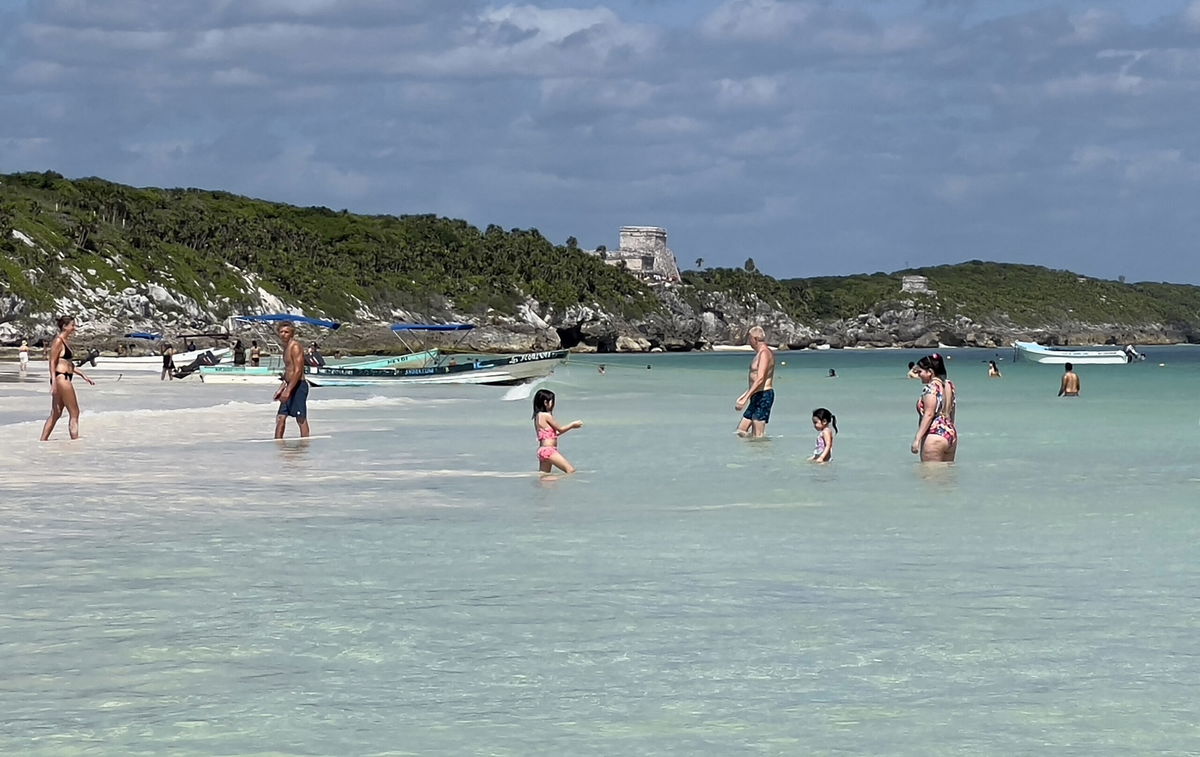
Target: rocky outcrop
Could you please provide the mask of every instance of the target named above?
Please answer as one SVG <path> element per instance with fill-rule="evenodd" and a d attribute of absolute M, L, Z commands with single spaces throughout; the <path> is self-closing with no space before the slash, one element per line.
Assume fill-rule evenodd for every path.
<path fill-rule="evenodd" d="M 766 330 L 772 343 L 794 346 L 807 346 L 819 340 L 819 333 L 815 328 L 798 322 L 774 306 L 756 297 L 744 302 L 737 301 L 722 293 L 701 293 L 677 286 L 657 289 L 662 309 L 642 316 L 615 315 L 586 305 L 575 305 L 558 312 L 548 311 L 542 320 L 557 332 L 561 346 L 581 351 L 609 352 L 648 351 L 685 351 L 705 349 L 717 344 L 744 344 L 749 327 L 760 324 Z M 527 310 L 536 311 L 537 307 L 531 306 Z"/>
<path fill-rule="evenodd" d="M 760 296 L 736 297 L 728 293 L 703 291 L 679 284 L 656 287 L 660 307 L 642 315 L 609 312 L 593 304 L 579 303 L 558 310 L 529 299 L 509 315 L 492 311 L 479 318 L 456 314 L 449 305 L 427 313 L 390 309 L 384 304 L 359 303 L 354 324 L 321 336 L 326 349 L 366 352 L 392 351 L 401 347 L 387 326 L 394 321 L 470 321 L 478 325 L 459 343 L 459 333 L 423 335 L 422 344 L 481 352 L 520 352 L 567 348 L 582 352 L 700 351 L 718 345 L 744 344 L 749 327 L 763 326 L 771 344 L 795 349 L 824 345 L 836 348 L 865 346 L 935 348 L 939 345 L 997 347 L 1022 339 L 1059 344 L 1200 342 L 1200 333 L 1187 324 L 1115 324 L 1055 323 L 1033 329 L 1018 327 L 1003 316 L 981 323 L 962 316 L 945 317 L 929 308 L 923 298 L 880 303 L 871 312 L 827 323 L 802 323 Z M 222 330 L 227 314 L 239 312 L 304 312 L 299 308 L 262 289 L 253 273 L 240 272 L 246 281 L 241 302 L 215 296 L 210 301 L 196 300 L 166 281 L 146 282 L 101 280 L 92 270 L 68 270 L 69 292 L 56 298 L 52 312 L 34 312 L 28 302 L 12 294 L 0 295 L 0 344 L 16 344 L 26 337 L 34 344 L 52 337 L 57 313 L 75 314 L 80 324 L 79 345 L 111 350 L 120 336 L 131 331 L 156 331 L 171 336 L 189 332 Z"/>
<path fill-rule="evenodd" d="M 997 337 L 968 319 L 960 317 L 949 320 L 918 308 L 913 301 L 902 301 L 882 306 L 876 313 L 861 314 L 853 319 L 843 319 L 827 324 L 824 333 L 827 343 L 834 347 L 896 347 L 934 348 L 941 344 L 960 346 L 967 345 L 992 347 L 1001 344 Z"/>

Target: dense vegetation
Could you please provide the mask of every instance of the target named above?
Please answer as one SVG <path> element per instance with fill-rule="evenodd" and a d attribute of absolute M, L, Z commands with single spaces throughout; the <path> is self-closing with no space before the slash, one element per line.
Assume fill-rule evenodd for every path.
<path fill-rule="evenodd" d="M 911 300 L 919 308 L 948 317 L 961 314 L 981 323 L 1010 323 L 1020 326 L 1041 326 L 1068 323 L 1183 324 L 1200 325 L 1200 286 L 1157 283 L 1129 284 L 1080 276 L 1074 273 L 1036 266 L 972 261 L 960 264 L 861 275 L 777 280 L 756 272 L 737 269 L 712 269 L 686 272 L 685 281 L 700 291 L 723 291 L 740 298 L 754 293 L 778 304 L 785 312 L 804 322 L 836 320 L 897 306 L 898 301 Z M 901 294 L 902 276 L 917 275 L 926 276 L 936 296 Z"/>
<path fill-rule="evenodd" d="M 232 312 L 250 300 L 244 272 L 254 273 L 262 289 L 313 311 L 336 317 L 352 317 L 360 303 L 430 312 L 449 310 L 475 315 L 491 308 L 509 314 L 528 296 L 554 307 L 593 302 L 613 312 L 638 315 L 659 307 L 652 293 L 632 277 L 576 249 L 551 244 L 535 230 L 505 230 L 493 225 L 482 231 L 466 222 L 432 216 L 364 216 L 317 207 L 303 208 L 251 199 L 222 192 L 133 188 L 93 178 L 69 180 L 50 172 L 0 176 L 0 279 L 14 295 L 43 306 L 72 285 L 64 269 L 88 272 L 89 284 L 118 292 L 132 281 L 152 281 L 206 303 L 226 302 Z M 14 228 L 60 254 L 50 259 L 11 236 Z"/>
<path fill-rule="evenodd" d="M 348 319 L 364 304 L 385 315 L 394 307 L 427 314 L 480 315 L 489 309 L 510 315 L 527 296 L 558 309 L 582 302 L 633 318 L 663 308 L 661 301 L 635 278 L 577 249 L 572 238 L 565 247 L 552 244 L 534 230 L 477 228 L 465 222 L 432 216 L 368 216 L 316 207 L 303 208 L 210 191 L 187 189 L 138 189 L 93 178 L 73 180 L 50 172 L 0 175 L 0 295 L 14 297 L 45 313 L 56 298 L 82 284 L 114 294 L 134 283 L 155 282 L 229 315 L 258 300 L 257 287 L 313 312 Z M 699 308 L 707 292 L 742 300 L 758 297 L 805 323 L 816 324 L 896 307 L 901 300 L 949 318 L 960 314 L 982 323 L 1046 326 L 1075 322 L 1200 326 L 1200 287 L 1151 283 L 1123 284 L 1035 266 L 980 262 L 864 275 L 779 280 L 763 274 L 749 259 L 743 268 L 684 272 L 686 286 L 676 291 Z M 900 294 L 903 275 L 925 275 L 937 296 Z M 13 229 L 34 240 L 52 256 L 13 237 Z"/>

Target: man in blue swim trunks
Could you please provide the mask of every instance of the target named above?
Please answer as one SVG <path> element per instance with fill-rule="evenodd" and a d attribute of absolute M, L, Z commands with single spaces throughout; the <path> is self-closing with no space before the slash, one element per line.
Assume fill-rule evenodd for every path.
<path fill-rule="evenodd" d="M 283 439 L 286 421 L 289 416 L 296 418 L 301 438 L 310 436 L 306 404 L 308 393 L 308 384 L 304 377 L 305 363 L 303 350 L 299 342 L 295 340 L 295 325 L 290 321 L 283 321 L 276 328 L 283 345 L 285 371 L 283 378 L 283 384 L 275 394 L 275 399 L 281 402 L 276 416 L 275 439 Z"/>
<path fill-rule="evenodd" d="M 735 409 L 745 410 L 736 432 L 739 436 L 760 438 L 765 436 L 766 425 L 769 421 L 774 398 L 773 379 L 775 364 L 775 356 L 766 341 L 765 331 L 759 326 L 753 326 L 748 333 L 748 342 L 756 351 L 749 370 L 749 388 L 735 401 Z"/>

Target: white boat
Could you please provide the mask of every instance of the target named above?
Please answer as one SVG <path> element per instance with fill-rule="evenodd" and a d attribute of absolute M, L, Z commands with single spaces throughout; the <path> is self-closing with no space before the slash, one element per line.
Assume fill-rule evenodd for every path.
<path fill-rule="evenodd" d="M 112 357 L 94 356 L 94 365 L 91 358 L 87 363 L 87 371 L 114 372 L 137 372 L 162 373 L 162 356 Z M 227 359 L 231 352 L 231 348 L 204 349 L 174 354 L 173 359 L 176 366 L 188 365 L 206 353 L 211 353 L 216 360 Z"/>
<path fill-rule="evenodd" d="M 1014 346 L 1019 357 L 1038 363 L 1049 364 L 1062 364 L 1071 363 L 1075 365 L 1102 364 L 1125 364 L 1145 358 L 1130 345 L 1124 348 L 1095 346 L 1082 348 L 1066 347 L 1050 347 L 1031 342 L 1015 341 Z"/>
<path fill-rule="evenodd" d="M 715 352 L 744 352 L 753 353 L 756 349 L 752 346 L 747 344 L 737 345 L 714 344 L 711 349 Z M 781 348 L 778 346 L 768 345 L 769 349 L 774 352 L 778 352 Z M 662 352 L 661 348 L 657 348 L 657 352 Z M 653 353 L 655 350 L 651 350 Z"/>
<path fill-rule="evenodd" d="M 136 356 L 106 356 L 94 351 L 81 360 L 77 359 L 77 365 L 86 366 L 87 372 L 112 373 L 161 373 L 163 365 L 162 354 L 151 354 Z M 229 347 L 199 349 L 173 354 L 174 365 L 178 367 L 189 365 L 205 354 L 210 353 L 216 362 L 228 357 L 232 351 Z M 155 343 L 161 341 L 161 335 L 142 332 L 134 332 L 125 336 L 124 341 L 134 345 L 140 345 L 145 349 L 155 349 Z M 200 337 L 212 338 L 226 336 L 213 334 L 182 335 L 181 339 Z"/>
<path fill-rule="evenodd" d="M 419 368 L 396 367 L 376 369 L 336 366 L 325 366 L 314 380 L 321 386 L 385 386 L 428 384 L 490 384 L 507 385 L 524 383 L 548 375 L 570 355 L 568 349 L 532 353 L 517 354 L 504 357 L 465 359 L 438 357 L 434 364 Z M 401 334 L 417 332 L 463 332 L 463 336 L 475 326 L 468 324 L 396 324 L 391 327 L 393 332 L 412 350 Z"/>
<path fill-rule="evenodd" d="M 198 374 L 203 382 L 219 384 L 275 384 L 280 381 L 283 369 L 282 360 L 278 357 L 267 359 L 264 365 L 253 366 L 242 363 L 198 366 Z M 340 329 L 341 323 L 291 314 L 282 313 L 278 314 L 246 315 L 232 317 L 230 322 L 261 328 L 273 323 L 288 322 L 315 326 L 331 330 Z M 266 332 L 260 332 L 260 337 L 265 341 L 271 338 Z M 179 379 L 185 376 L 177 375 Z"/>
<path fill-rule="evenodd" d="M 555 367 L 565 361 L 570 354 L 568 349 L 535 353 L 530 353 L 451 364 L 447 363 L 423 368 L 369 369 L 344 368 L 333 366 L 324 368 L 314 379 L 319 386 L 386 386 L 428 384 L 478 384 L 507 385 L 520 384 L 549 375 Z"/>
<path fill-rule="evenodd" d="M 200 371 L 201 380 L 206 383 L 221 384 L 276 384 L 281 380 L 283 369 L 276 358 L 269 366 L 252 366 L 225 364 L 212 366 L 201 366 Z M 332 368 L 383 369 L 395 370 L 401 366 L 408 368 L 418 368 L 423 367 L 436 360 L 439 354 L 437 350 L 428 350 L 418 353 L 380 358 L 364 359 L 323 366 L 306 366 L 306 378 L 314 385 L 320 386 L 325 385 L 324 375 Z"/>

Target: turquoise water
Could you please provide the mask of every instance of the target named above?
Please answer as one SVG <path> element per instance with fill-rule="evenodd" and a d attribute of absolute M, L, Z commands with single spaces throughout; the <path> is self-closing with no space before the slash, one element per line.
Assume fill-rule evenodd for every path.
<path fill-rule="evenodd" d="M 771 754 L 1186 754 L 1200 749 L 1200 594 L 1200 401 L 1200 349 L 1151 347 L 1143 365 L 1080 367 L 1082 397 L 1056 399 L 1061 368 L 1011 363 L 1011 351 L 951 351 L 950 373 L 959 389 L 960 452 L 954 466 L 920 466 L 910 452 L 919 382 L 903 379 L 912 351 L 782 352 L 770 441 L 750 442 L 732 435 L 750 354 L 579 357 L 543 385 L 559 394 L 557 418 L 587 423 L 561 442 L 578 475 L 539 481 L 527 388 L 314 389 L 310 405 L 314 441 L 272 443 L 272 388 L 123 379 L 80 388 L 84 440 L 35 442 L 49 400 L 40 382 L 0 383 L 0 541 L 1 753 L 30 755 Z M 807 464 L 815 438 L 809 411 L 830 407 L 841 428 L 831 466 Z M 985 362 L 1002 355 L 1003 380 L 988 380 Z"/>

